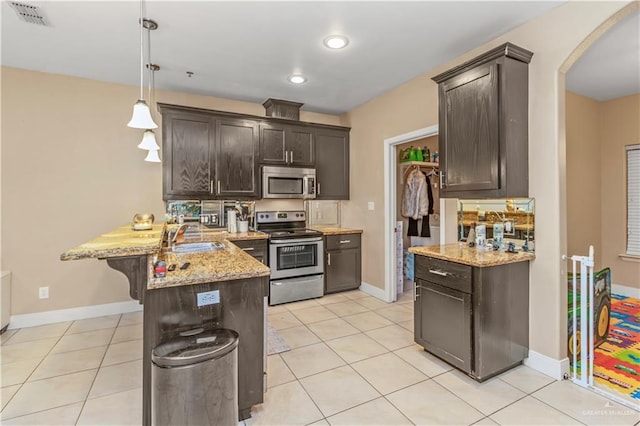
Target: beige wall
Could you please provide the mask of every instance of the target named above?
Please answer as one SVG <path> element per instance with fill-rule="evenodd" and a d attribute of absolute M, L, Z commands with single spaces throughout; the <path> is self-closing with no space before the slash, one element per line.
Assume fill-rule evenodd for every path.
<path fill-rule="evenodd" d="M 567 216 L 568 254 L 573 255 L 587 255 L 589 245 L 594 245 L 596 269 L 610 267 L 612 271 L 612 283 L 640 290 L 640 263 L 623 260 L 618 256 L 626 251 L 626 161 L 625 146 L 640 143 L 640 94 L 602 102 L 572 93 L 567 92 L 566 103 L 567 169 Z"/>
<path fill-rule="evenodd" d="M 602 220 L 601 233 L 602 249 L 601 253 L 603 266 L 609 266 L 612 271 L 612 282 L 640 289 L 640 263 L 631 261 L 623 261 L 618 255 L 626 253 L 626 160 L 625 145 L 640 144 L 640 95 L 634 95 L 601 103 L 601 150 L 600 154 L 602 175 L 601 188 L 601 216 Z"/>
<path fill-rule="evenodd" d="M 153 212 L 158 219 L 163 217 L 161 165 L 143 162 L 146 153 L 136 148 L 142 136 L 142 131 L 126 127 L 137 95 L 136 87 L 2 67 L 2 269 L 13 272 L 12 315 L 130 300 L 127 279 L 118 272 L 109 268 L 104 261 L 90 260 L 60 262 L 59 257 L 62 252 L 127 222 L 138 212 Z M 264 116 L 263 105 L 186 94 L 158 91 L 157 101 Z M 301 111 L 301 120 L 340 125 L 340 117 Z M 38 300 L 38 289 L 41 285 L 50 287 L 50 299 Z M 262 210 L 279 204 L 261 203 Z"/>
<path fill-rule="evenodd" d="M 600 146 L 601 140 L 600 107 L 598 102 L 590 98 L 567 92 L 566 97 L 566 159 L 567 227 L 567 247 L 569 255 L 588 255 L 589 245 L 593 245 L 596 253 L 596 268 L 600 269 L 602 264 L 601 237 L 601 157 Z"/>
<path fill-rule="evenodd" d="M 562 258 L 566 251 L 566 216 L 564 196 L 564 154 L 565 150 L 564 119 L 564 76 L 559 70 L 567 68 L 575 59 L 571 53 L 584 47 L 583 41 L 604 22 L 628 3 L 610 2 L 568 2 L 498 38 L 484 45 L 357 108 L 347 114 L 347 124 L 352 127 L 351 149 L 357 152 L 368 152 L 367 162 L 352 163 L 351 200 L 344 204 L 343 217 L 344 226 L 363 226 L 363 281 L 384 289 L 384 213 L 381 209 L 366 211 L 366 201 L 376 201 L 380 206 L 384 196 L 383 168 L 383 140 L 438 123 L 436 86 L 429 77 L 452 67 L 506 41 L 512 42 L 534 52 L 529 72 L 529 196 L 536 198 L 536 259 L 530 265 L 530 349 L 553 359 L 565 358 L 566 324 L 566 265 Z"/>

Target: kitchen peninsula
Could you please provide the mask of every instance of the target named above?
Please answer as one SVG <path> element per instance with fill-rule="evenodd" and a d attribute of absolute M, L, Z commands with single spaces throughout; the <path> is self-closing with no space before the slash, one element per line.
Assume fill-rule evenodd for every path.
<path fill-rule="evenodd" d="M 464 242 L 437 246 L 412 247 L 408 250 L 415 254 L 414 340 L 427 350 L 480 382 L 520 364 L 528 356 L 529 334 L 529 261 L 536 258 L 532 252 L 519 252 L 513 253 L 481 248 L 469 248 Z"/>
<path fill-rule="evenodd" d="M 240 421 L 250 417 L 251 406 L 263 402 L 265 334 L 265 309 L 269 280 L 269 268 L 236 245 L 232 241 L 265 240 L 266 234 L 255 232 L 236 234 L 221 232 L 204 233 L 191 237 L 188 241 L 216 241 L 223 245 L 224 249 L 195 253 L 175 253 L 163 246 L 166 229 L 164 225 L 153 225 L 152 229 L 145 231 L 132 231 L 130 225 L 125 225 L 65 252 L 60 256 L 61 260 L 75 260 L 92 258 L 106 260 L 110 267 L 124 273 L 129 280 L 130 296 L 144 305 L 143 324 L 143 425 L 151 425 L 151 352 L 158 344 L 178 336 L 180 332 L 201 327 L 205 329 L 224 328 L 235 330 L 240 336 L 238 351 L 238 396 Z M 167 261 L 167 266 L 172 263 L 177 265 L 176 270 L 161 278 L 153 277 L 154 260 L 155 258 Z M 187 262 L 191 263 L 187 269 L 181 270 L 180 266 Z M 207 298 L 197 297 L 203 293 L 213 296 Z"/>

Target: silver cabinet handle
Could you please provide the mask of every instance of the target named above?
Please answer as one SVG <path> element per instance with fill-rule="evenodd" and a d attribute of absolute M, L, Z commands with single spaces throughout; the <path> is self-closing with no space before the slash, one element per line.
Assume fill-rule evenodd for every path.
<path fill-rule="evenodd" d="M 321 192 L 320 187 L 320 183 L 317 183 L 317 195 L 320 195 Z"/>
<path fill-rule="evenodd" d="M 446 277 L 449 274 L 446 272 L 441 272 L 443 271 L 429 269 L 429 271 L 430 273 Z"/>
<path fill-rule="evenodd" d="M 213 180 L 211 180 L 210 183 L 210 193 L 213 194 Z"/>
<path fill-rule="evenodd" d="M 416 299 L 420 296 L 418 292 L 418 286 L 417 282 L 415 283 L 414 284 L 414 302 L 418 300 Z"/>
<path fill-rule="evenodd" d="M 288 155 L 289 157 L 289 152 L 287 151 L 285 151 L 285 164 L 289 165 L 287 164 L 289 164 L 289 160 Z"/>
<path fill-rule="evenodd" d="M 253 247 L 246 247 L 248 248 L 244 248 L 241 250 L 246 251 L 253 251 L 256 249 Z"/>
<path fill-rule="evenodd" d="M 331 253 L 329 252 L 327 253 L 328 257 L 328 260 L 327 263 L 329 267 L 331 264 Z"/>
<path fill-rule="evenodd" d="M 272 284 L 276 286 L 280 286 L 284 284 L 281 282 L 273 282 Z"/>
<path fill-rule="evenodd" d="M 221 187 L 220 180 L 218 180 L 217 183 L 217 193 L 220 194 L 221 192 Z"/>
<path fill-rule="evenodd" d="M 294 161 L 293 154 L 294 152 L 293 151 L 289 151 L 290 155 L 290 163 L 288 164 L 293 165 Z"/>
<path fill-rule="evenodd" d="M 349 243 L 352 241 L 348 240 L 340 240 L 339 243 L 342 244 Z"/>
<path fill-rule="evenodd" d="M 439 173 L 440 183 L 440 187 L 443 188 L 446 186 L 446 174 L 445 172 L 441 170 Z"/>

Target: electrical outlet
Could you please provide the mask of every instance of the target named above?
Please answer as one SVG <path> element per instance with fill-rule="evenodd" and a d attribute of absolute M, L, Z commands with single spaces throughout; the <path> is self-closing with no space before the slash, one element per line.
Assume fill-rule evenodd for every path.
<path fill-rule="evenodd" d="M 372 210 L 371 211 L 375 210 L 375 205 L 373 201 L 369 201 L 371 202 L 368 202 L 368 210 Z"/>
<path fill-rule="evenodd" d="M 39 290 L 39 299 L 48 299 L 49 297 L 49 287 L 40 287 Z"/>
<path fill-rule="evenodd" d="M 504 224 L 504 234 L 507 235 L 515 235 L 515 226 L 513 221 L 505 221 Z"/>

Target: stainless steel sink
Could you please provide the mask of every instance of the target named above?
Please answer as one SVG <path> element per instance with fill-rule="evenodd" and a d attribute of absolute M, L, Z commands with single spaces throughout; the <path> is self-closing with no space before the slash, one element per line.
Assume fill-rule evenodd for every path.
<path fill-rule="evenodd" d="M 195 253 L 208 252 L 227 249 L 223 242 L 208 242 L 180 243 L 175 245 L 171 247 L 166 248 L 165 250 L 180 254 L 191 253 Z"/>

